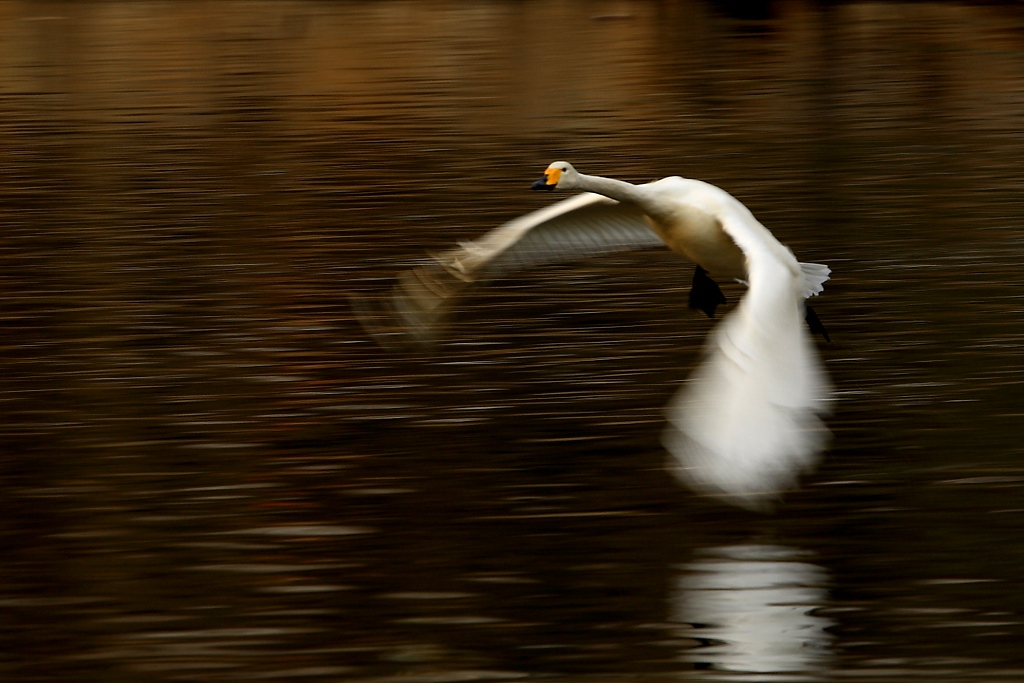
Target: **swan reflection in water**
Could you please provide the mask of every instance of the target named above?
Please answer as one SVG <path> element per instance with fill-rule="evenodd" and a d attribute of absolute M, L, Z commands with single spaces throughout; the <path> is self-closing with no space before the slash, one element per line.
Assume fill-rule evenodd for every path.
<path fill-rule="evenodd" d="M 815 613 L 826 604 L 828 575 L 823 568 L 808 561 L 809 553 L 785 546 L 761 544 L 744 544 L 706 549 L 700 552 L 700 557 L 683 566 L 672 597 L 672 621 L 683 625 L 675 634 L 697 641 L 698 645 L 684 652 L 683 658 L 697 668 L 765 675 L 742 680 L 786 680 L 780 674 L 802 674 L 799 680 L 810 680 L 806 676 L 826 672 L 830 668 L 832 636 L 826 631 L 834 622 Z"/>

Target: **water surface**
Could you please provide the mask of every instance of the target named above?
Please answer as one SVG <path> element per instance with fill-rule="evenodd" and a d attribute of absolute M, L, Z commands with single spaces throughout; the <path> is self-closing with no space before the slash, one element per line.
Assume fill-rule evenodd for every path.
<path fill-rule="evenodd" d="M 0 599 L 5 647 L 0 670 L 9 680 L 613 681 L 1018 680 L 1024 676 L 1022 381 L 1023 362 L 1024 12 L 1014 5 L 780 2 L 762 18 L 734 17 L 701 2 L 554 2 L 3 3 L 0 7 L 0 274 L 3 324 L 0 390 Z M 741 199 L 804 260 L 829 263 L 835 272 L 816 308 L 835 341 L 819 346 L 839 391 L 825 464 L 771 516 L 750 515 L 692 495 L 663 470 L 662 408 L 695 364 L 711 322 L 685 307 L 691 268 L 667 251 L 619 255 L 519 275 L 474 292 L 437 351 L 398 354 L 377 348 L 355 321 L 346 296 L 383 290 L 400 268 L 551 200 L 526 189 L 548 162 L 564 157 L 585 171 L 642 181 L 673 173 L 715 182 Z"/>

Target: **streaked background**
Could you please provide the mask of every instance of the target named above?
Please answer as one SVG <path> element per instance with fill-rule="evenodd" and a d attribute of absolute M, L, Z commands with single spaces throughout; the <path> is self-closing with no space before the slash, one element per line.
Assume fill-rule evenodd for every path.
<path fill-rule="evenodd" d="M 776 2 L 764 4 L 691 2 L 437 2 L 2 2 L 0 10 L 0 627 L 4 632 L 0 676 L 13 681 L 588 681 L 995 681 L 1024 678 L 1024 544 L 1023 390 L 1024 11 L 1017 4 Z M 674 173 L 718 183 L 743 201 L 804 260 L 829 263 L 834 276 L 815 305 L 835 341 L 820 347 L 839 391 L 826 463 L 771 517 L 752 516 L 691 495 L 662 470 L 662 408 L 694 365 L 711 322 L 685 307 L 691 268 L 669 252 L 640 252 L 539 270 L 479 290 L 435 353 L 396 354 L 376 348 L 353 319 L 346 295 L 379 291 L 424 255 L 552 201 L 526 188 L 553 159 L 636 182 Z"/>

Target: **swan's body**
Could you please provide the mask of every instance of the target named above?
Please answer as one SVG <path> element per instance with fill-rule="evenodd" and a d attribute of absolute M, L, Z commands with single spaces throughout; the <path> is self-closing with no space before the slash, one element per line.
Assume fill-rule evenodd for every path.
<path fill-rule="evenodd" d="M 463 285 L 527 266 L 617 250 L 666 245 L 713 275 L 741 280 L 750 287 L 738 306 L 711 334 L 704 361 L 667 408 L 669 424 L 664 441 L 674 458 L 670 469 L 698 491 L 716 495 L 742 507 L 759 508 L 769 505 L 781 492 L 793 486 L 799 474 L 813 467 L 828 435 L 819 417 L 826 409 L 830 387 L 804 322 L 804 299 L 820 292 L 830 270 L 821 264 L 803 264 L 760 223 L 745 206 L 722 189 L 700 181 L 671 176 L 642 186 L 578 173 L 571 165 L 558 161 L 547 168 L 544 180 L 534 184 L 534 189 L 582 190 L 586 193 L 504 224 L 477 240 L 435 256 L 436 264 L 403 273 L 388 304 L 403 332 L 422 340 L 430 337 Z"/>

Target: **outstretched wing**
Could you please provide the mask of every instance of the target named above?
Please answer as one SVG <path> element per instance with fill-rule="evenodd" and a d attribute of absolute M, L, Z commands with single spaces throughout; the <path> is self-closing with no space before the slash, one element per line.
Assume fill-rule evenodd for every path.
<path fill-rule="evenodd" d="M 399 275 L 397 282 L 386 297 L 376 300 L 352 296 L 352 304 L 365 328 L 382 344 L 389 346 L 433 341 L 455 303 L 468 285 L 541 265 L 569 261 L 613 252 L 657 247 L 665 245 L 649 226 L 639 208 L 589 193 L 576 196 L 515 219 L 470 242 L 460 243 L 457 247 L 432 255 L 432 260 Z"/>
<path fill-rule="evenodd" d="M 474 241 L 462 243 L 457 247 L 433 256 L 436 260 L 458 278 L 469 281 L 496 277 L 540 265 L 574 260 L 618 251 L 665 246 L 649 226 L 640 210 L 633 205 L 620 203 L 597 194 L 588 193 L 576 196 L 510 221 Z"/>
<path fill-rule="evenodd" d="M 667 408 L 670 425 L 665 434 L 665 444 L 676 460 L 673 471 L 695 489 L 725 498 L 733 504 L 755 509 L 769 507 L 781 492 L 793 487 L 799 475 L 814 466 L 829 437 L 819 415 L 828 410 L 829 382 L 803 320 L 803 303 L 807 290 L 803 269 L 789 250 L 779 242 L 741 205 L 733 200 L 737 206 L 726 204 L 718 215 L 722 225 L 746 256 L 749 288 L 739 304 L 714 331 L 708 341 L 703 362 Z"/>

